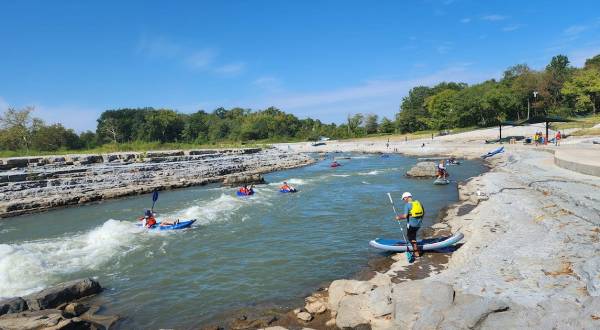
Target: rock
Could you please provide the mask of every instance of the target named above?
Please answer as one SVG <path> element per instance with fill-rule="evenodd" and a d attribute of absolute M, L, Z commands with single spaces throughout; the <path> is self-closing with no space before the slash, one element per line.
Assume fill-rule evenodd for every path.
<path fill-rule="evenodd" d="M 313 317 L 310 313 L 306 312 L 301 312 L 297 314 L 298 319 L 299 319 L 303 321 L 308 322 L 312 320 L 313 318 Z"/>
<path fill-rule="evenodd" d="M 454 294 L 453 288 L 447 284 L 435 281 L 418 280 L 420 281 L 409 281 L 394 285 L 392 295 L 395 306 L 393 317 L 398 327 L 403 328 L 412 328 L 416 321 L 419 320 L 419 326 L 427 328 L 435 328 L 439 319 L 436 317 L 452 305 Z"/>
<path fill-rule="evenodd" d="M 230 329 L 235 330 L 255 329 L 260 328 L 265 328 L 273 323 L 279 319 L 274 316 L 266 316 L 259 318 L 253 319 L 249 319 L 245 315 L 233 321 L 230 326 Z"/>
<path fill-rule="evenodd" d="M 30 310 L 40 310 L 54 308 L 64 303 L 66 303 L 85 297 L 99 293 L 102 291 L 100 284 L 95 280 L 88 278 L 66 282 L 30 295 L 23 297 L 25 299 Z"/>
<path fill-rule="evenodd" d="M 391 285 L 391 278 L 387 275 L 378 272 L 368 281 L 372 284 L 376 286 L 380 286 Z"/>
<path fill-rule="evenodd" d="M 432 162 L 419 162 L 405 174 L 409 177 L 435 177 L 437 174 L 436 163 Z"/>
<path fill-rule="evenodd" d="M 330 327 L 334 327 L 336 326 L 336 322 L 335 318 L 333 318 L 331 319 L 327 321 L 326 320 L 325 326 Z"/>
<path fill-rule="evenodd" d="M 326 311 L 328 309 L 327 308 L 326 304 L 321 301 L 317 300 L 318 301 L 311 302 L 306 304 L 305 307 L 306 311 L 312 314 L 320 314 Z"/>
<path fill-rule="evenodd" d="M 234 175 L 228 175 L 225 179 L 223 183 L 225 185 L 234 186 L 238 186 L 248 184 L 260 184 L 265 183 L 264 177 L 263 176 L 259 174 L 245 175 L 240 175 L 236 174 Z"/>
<path fill-rule="evenodd" d="M 91 329 L 91 325 L 87 322 L 78 318 L 74 318 L 70 319 L 67 319 L 60 321 L 57 325 L 43 329 L 46 330 L 74 330 Z"/>
<path fill-rule="evenodd" d="M 88 308 L 82 304 L 78 303 L 69 303 L 64 309 L 64 313 L 71 317 L 79 316 L 84 313 L 88 310 Z"/>
<path fill-rule="evenodd" d="M 7 314 L 0 317 L 0 329 L 7 330 L 41 329 L 55 326 L 65 319 L 62 315 L 60 310 L 48 309 L 49 310 L 37 311 L 24 311 L 26 312 Z"/>
<path fill-rule="evenodd" d="M 392 294 L 391 284 L 389 285 L 381 286 L 376 288 L 368 293 L 368 306 L 371 313 L 375 318 L 380 317 L 392 314 L 394 309 L 391 296 Z"/>
<path fill-rule="evenodd" d="M 27 304 L 25 300 L 19 297 L 14 297 L 16 298 L 12 298 L 0 301 L 0 315 L 2 315 L 12 313 L 18 313 L 27 310 L 28 308 Z"/>
<path fill-rule="evenodd" d="M 286 330 L 288 329 L 281 326 L 274 326 L 272 327 L 262 328 L 262 330 Z"/>
<path fill-rule="evenodd" d="M 350 295 L 344 296 L 340 302 L 336 319 L 336 324 L 339 328 L 343 328 L 348 327 L 353 328 L 361 324 L 369 323 L 369 320 L 365 316 L 365 309 L 369 307 L 367 307 L 367 303 L 368 297 L 364 294 L 359 295 Z"/>
<path fill-rule="evenodd" d="M 457 329 L 474 328 L 476 325 L 481 323 L 489 314 L 509 310 L 509 305 L 504 302 L 497 299 L 477 296 L 469 294 L 459 294 L 457 293 L 452 307 L 444 312 L 443 322 L 440 325 L 441 328 L 450 328 Z"/>
<path fill-rule="evenodd" d="M 333 311 L 337 311 L 339 303 L 344 296 L 348 294 L 355 295 L 363 293 L 371 290 L 374 286 L 373 284 L 365 281 L 349 280 L 336 280 L 331 283 L 328 290 L 329 294 L 328 303 L 328 308 Z"/>

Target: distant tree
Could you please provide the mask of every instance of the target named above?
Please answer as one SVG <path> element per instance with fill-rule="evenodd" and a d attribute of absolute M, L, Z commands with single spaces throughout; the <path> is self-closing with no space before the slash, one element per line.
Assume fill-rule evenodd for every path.
<path fill-rule="evenodd" d="M 575 108 L 578 113 L 585 113 L 591 111 L 595 114 L 600 104 L 600 71 L 593 69 L 584 69 L 576 72 L 573 76 L 571 80 L 567 81 L 562 89 L 562 94 L 575 100 Z"/>
<path fill-rule="evenodd" d="M 572 68 L 570 68 L 567 56 L 563 55 L 558 55 L 553 57 L 551 61 L 546 67 L 542 82 L 543 90 L 547 91 L 549 101 L 548 107 L 553 108 L 559 107 L 562 101 L 563 96 L 561 92 L 564 82 L 568 79 L 572 72 Z"/>
<path fill-rule="evenodd" d="M 28 151 L 30 146 L 31 128 L 34 122 L 31 114 L 34 110 L 34 107 L 26 107 L 20 110 L 9 107 L 4 113 L 0 115 L 0 128 L 2 131 L 2 137 L 0 137 L 5 148 L 12 150 L 24 149 Z"/>
<path fill-rule="evenodd" d="M 598 71 L 600 71 L 600 54 L 586 60 L 584 68 L 587 69 L 594 69 Z"/>
<path fill-rule="evenodd" d="M 393 133 L 395 129 L 394 124 L 391 120 L 386 117 L 383 117 L 379 126 L 379 132 L 382 133 Z"/>
<path fill-rule="evenodd" d="M 117 119 L 111 117 L 103 119 L 99 119 L 98 129 L 99 135 L 106 135 L 111 138 L 113 143 L 118 143 L 120 135 L 118 123 Z"/>
<path fill-rule="evenodd" d="M 159 141 L 163 143 L 168 142 L 176 142 L 181 139 L 182 133 L 184 129 L 185 123 L 183 119 L 179 114 L 172 110 L 164 109 L 150 112 L 146 115 L 145 122 L 145 135 L 148 140 L 153 141 Z"/>
<path fill-rule="evenodd" d="M 79 139 L 83 148 L 90 149 L 97 147 L 98 144 L 97 137 L 96 133 L 88 130 L 79 134 Z"/>
<path fill-rule="evenodd" d="M 377 133 L 378 129 L 378 116 L 375 114 L 368 114 L 365 118 L 365 130 L 366 134 L 372 134 Z"/>
<path fill-rule="evenodd" d="M 36 150 L 51 151 L 55 151 L 61 149 L 69 149 L 69 150 L 81 148 L 81 143 L 77 134 L 71 129 L 67 129 L 61 124 L 54 124 L 46 126 L 42 124 L 33 131 L 32 138 L 32 148 Z"/>
<path fill-rule="evenodd" d="M 364 119 L 364 116 L 360 113 L 359 113 L 352 115 L 348 115 L 347 120 L 348 135 L 350 136 L 355 135 L 358 133 L 359 128 L 362 124 Z"/>

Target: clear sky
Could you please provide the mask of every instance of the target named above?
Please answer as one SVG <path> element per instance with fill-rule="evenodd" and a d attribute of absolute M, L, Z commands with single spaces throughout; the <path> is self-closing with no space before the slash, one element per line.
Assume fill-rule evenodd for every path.
<path fill-rule="evenodd" d="M 130 1 L 59 1 L 1 0 L 0 5 L 0 107 L 34 105 L 36 115 L 50 122 L 60 122 L 78 131 L 95 128 L 97 116 L 104 110 L 126 107 L 164 107 L 186 112 L 238 106 L 256 109 L 273 105 L 302 118 L 309 116 L 328 122 L 342 122 L 351 112 L 374 113 L 392 118 L 397 111 L 402 98 L 411 87 L 452 80 L 472 83 L 500 76 L 508 66 L 524 62 L 537 69 L 544 67 L 553 55 L 566 54 L 574 65 L 581 66 L 585 59 L 600 53 L 600 1 L 512 1 L 447 0 L 399 1 Z"/>

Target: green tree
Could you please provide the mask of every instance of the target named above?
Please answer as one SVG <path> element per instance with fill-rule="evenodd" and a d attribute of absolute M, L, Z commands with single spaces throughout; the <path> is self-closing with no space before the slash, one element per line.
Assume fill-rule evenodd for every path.
<path fill-rule="evenodd" d="M 360 113 L 359 113 L 352 115 L 348 115 L 347 120 L 348 135 L 351 136 L 355 136 L 359 133 L 359 129 L 363 122 L 364 118 L 364 116 Z"/>
<path fill-rule="evenodd" d="M 34 107 L 26 107 L 20 110 L 9 107 L 0 117 L 0 144 L 5 148 L 11 150 L 19 150 L 24 149 L 28 151 L 31 144 L 31 127 L 35 121 L 30 114 L 34 111 Z"/>
<path fill-rule="evenodd" d="M 375 114 L 368 114 L 365 118 L 365 130 L 366 134 L 372 134 L 377 133 L 378 129 L 378 116 Z"/>
<path fill-rule="evenodd" d="M 458 122 L 457 111 L 455 103 L 455 99 L 458 91 L 451 89 L 447 89 L 431 96 L 426 99 L 426 106 L 431 118 L 431 127 L 438 129 L 448 129 L 456 126 Z"/>
<path fill-rule="evenodd" d="M 383 117 L 383 118 L 380 125 L 379 126 L 379 132 L 382 133 L 393 133 L 395 129 L 394 124 L 391 120 L 386 117 Z"/>
<path fill-rule="evenodd" d="M 583 69 L 576 72 L 570 80 L 565 83 L 562 89 L 562 93 L 573 100 L 575 100 L 575 105 L 577 113 L 585 113 L 591 110 L 595 114 L 600 104 L 600 71 L 593 69 Z"/>
<path fill-rule="evenodd" d="M 584 68 L 587 69 L 594 69 L 598 71 L 600 71 L 600 54 L 598 55 L 597 55 L 592 58 L 586 60 Z"/>
<path fill-rule="evenodd" d="M 163 110 L 152 111 L 147 114 L 145 118 L 145 130 L 147 139 L 151 141 L 159 141 L 163 143 L 168 142 L 175 142 L 180 141 L 185 124 L 183 118 L 179 114 L 172 110 L 163 109 Z"/>

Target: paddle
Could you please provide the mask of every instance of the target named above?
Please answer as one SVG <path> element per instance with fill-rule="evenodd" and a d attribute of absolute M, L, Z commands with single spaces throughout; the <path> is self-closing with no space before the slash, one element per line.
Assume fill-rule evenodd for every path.
<path fill-rule="evenodd" d="M 404 233 L 404 229 L 401 223 L 399 221 L 399 223 L 403 237 L 406 243 L 406 248 L 407 248 L 406 252 L 406 256 L 409 263 L 410 263 L 415 260 L 414 259 L 413 253 L 410 251 L 410 247 L 409 242 L 406 237 Z M 398 215 L 393 200 L 390 193 L 388 192 L 387 194 L 391 203 L 394 212 L 397 217 Z"/>
<path fill-rule="evenodd" d="M 152 204 L 151 212 L 153 213 L 153 209 L 157 200 L 158 200 L 158 192 L 156 189 L 153 193 L 152 198 L 153 203 Z"/>

